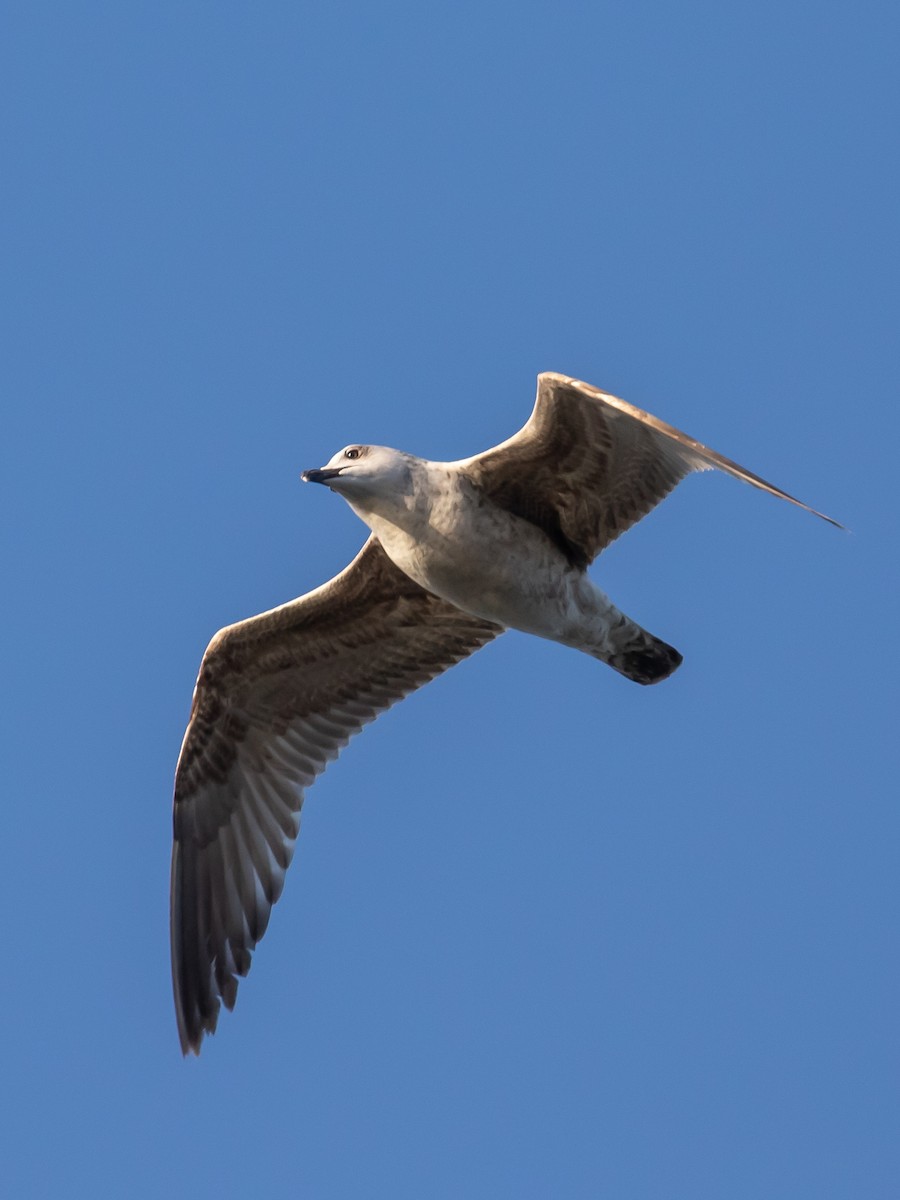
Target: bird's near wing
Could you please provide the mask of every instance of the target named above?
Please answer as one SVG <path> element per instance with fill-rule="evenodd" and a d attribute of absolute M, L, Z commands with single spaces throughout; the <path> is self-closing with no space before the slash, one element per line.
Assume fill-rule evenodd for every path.
<path fill-rule="evenodd" d="M 838 523 L 648 413 L 580 381 L 555 373 L 539 374 L 536 404 L 527 425 L 507 441 L 458 465 L 492 502 L 541 527 L 574 565 L 584 567 L 621 534 L 648 513 L 690 472 L 716 468 L 803 508 L 834 524 Z"/>
<path fill-rule="evenodd" d="M 388 707 L 497 636 L 501 627 L 468 615 L 422 589 L 391 564 L 378 542 L 371 537 L 355 560 L 333 580 L 300 599 L 218 632 L 202 659 L 190 720 L 176 770 L 171 898 L 171 938 L 174 994 L 182 1050 L 198 1053 L 203 1034 L 214 1031 L 221 1002 L 234 1007 L 238 977 L 248 973 L 252 951 L 265 931 L 272 907 L 280 895 L 298 831 L 303 792 L 355 733 Z"/>

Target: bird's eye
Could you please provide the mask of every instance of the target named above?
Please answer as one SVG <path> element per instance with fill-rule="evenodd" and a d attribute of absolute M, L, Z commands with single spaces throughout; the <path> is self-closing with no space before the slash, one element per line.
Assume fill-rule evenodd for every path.
<path fill-rule="evenodd" d="M 361 454 L 361 450 L 358 448 L 350 448 L 345 451 L 344 458 L 351 460 L 355 460 L 359 458 Z"/>

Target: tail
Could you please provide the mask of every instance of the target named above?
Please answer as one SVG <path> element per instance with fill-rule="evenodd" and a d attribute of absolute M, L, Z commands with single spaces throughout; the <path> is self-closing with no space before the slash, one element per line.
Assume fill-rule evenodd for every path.
<path fill-rule="evenodd" d="M 627 631 L 627 640 L 618 641 L 611 653 L 604 655 L 604 660 L 614 669 L 632 681 L 644 685 L 657 683 L 671 675 L 682 663 L 683 657 L 676 649 L 645 631 L 630 621 L 623 634 Z"/>

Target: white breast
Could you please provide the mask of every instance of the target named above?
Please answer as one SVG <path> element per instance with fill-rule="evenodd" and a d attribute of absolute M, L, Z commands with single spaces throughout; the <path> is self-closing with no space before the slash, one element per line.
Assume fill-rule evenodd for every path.
<path fill-rule="evenodd" d="M 363 515 L 394 564 L 422 586 L 465 611 L 506 626 L 519 628 L 547 636 L 551 625 L 555 631 L 569 602 L 571 568 L 559 551 L 540 529 L 484 500 L 452 467 L 428 462 L 419 485 L 419 503 L 412 504 L 401 513 Z"/>

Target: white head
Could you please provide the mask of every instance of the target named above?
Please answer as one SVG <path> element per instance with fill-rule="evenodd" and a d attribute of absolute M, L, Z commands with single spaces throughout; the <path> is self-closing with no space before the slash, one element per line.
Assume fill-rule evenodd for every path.
<path fill-rule="evenodd" d="M 370 511 L 383 508 L 406 507 L 413 490 L 413 467 L 417 460 L 412 456 L 388 447 L 356 444 L 346 447 L 334 455 L 324 467 L 303 472 L 301 477 L 304 482 L 322 483 L 344 497 L 352 507 Z"/>

